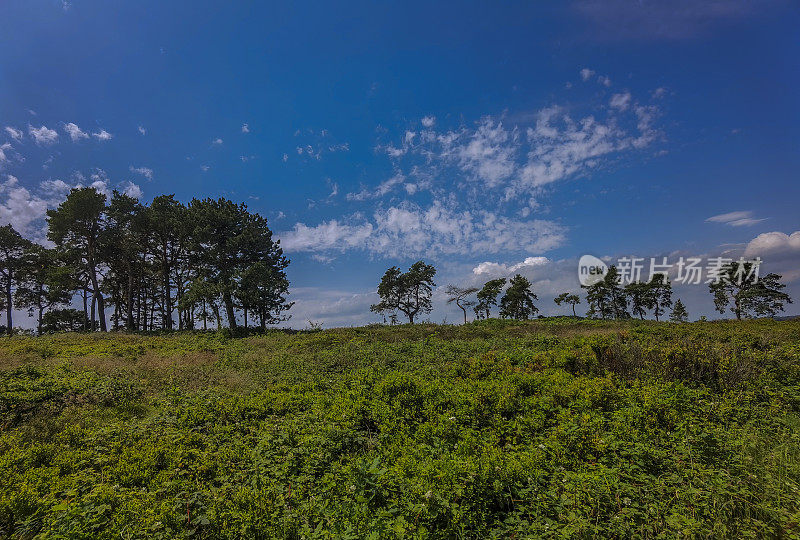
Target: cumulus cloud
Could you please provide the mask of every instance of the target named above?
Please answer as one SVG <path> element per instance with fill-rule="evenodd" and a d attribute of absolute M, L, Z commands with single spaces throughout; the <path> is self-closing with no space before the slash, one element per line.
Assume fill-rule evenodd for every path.
<path fill-rule="evenodd" d="M 533 257 L 528 257 L 521 262 L 509 265 L 493 262 L 482 262 L 473 268 L 473 274 L 480 275 L 484 274 L 501 276 L 507 275 L 527 267 L 533 267 L 547 265 L 550 261 L 547 257 L 537 256 Z"/>
<path fill-rule="evenodd" d="M 587 68 L 583 68 L 580 72 L 581 79 L 584 81 L 588 81 L 594 74 L 595 72 L 592 70 Z"/>
<path fill-rule="evenodd" d="M 88 134 L 80 129 L 78 125 L 70 122 L 64 125 L 64 130 L 70 137 L 73 142 L 77 142 L 82 139 L 90 138 Z"/>
<path fill-rule="evenodd" d="M 759 219 L 753 218 L 753 211 L 735 211 L 727 213 L 713 216 L 706 219 L 707 222 L 721 223 L 730 226 L 738 227 L 739 226 L 750 226 L 765 221 L 765 218 Z"/>
<path fill-rule="evenodd" d="M 244 133 L 248 133 L 250 132 L 249 125 L 246 123 L 244 123 L 241 128 L 241 132 Z"/>
<path fill-rule="evenodd" d="M 421 119 L 421 123 L 424 127 L 429 128 L 433 127 L 435 125 L 436 121 L 436 120 L 435 116 L 430 115 L 432 116 L 426 116 Z"/>
<path fill-rule="evenodd" d="M 94 133 L 91 134 L 100 141 L 107 141 L 114 137 L 113 136 L 113 135 L 105 130 L 106 129 L 102 129 L 98 132 Z"/>
<path fill-rule="evenodd" d="M 135 167 L 132 165 L 128 168 L 131 172 L 139 174 L 143 176 L 148 180 L 152 180 L 153 176 L 153 169 L 146 167 Z"/>
<path fill-rule="evenodd" d="M 16 141 L 20 141 L 23 136 L 22 130 L 17 129 L 11 126 L 6 126 L 4 129 L 9 136 Z"/>
<path fill-rule="evenodd" d="M 508 251 L 546 251 L 562 245 L 565 239 L 565 228 L 555 222 L 543 220 L 519 221 L 484 210 L 470 211 L 437 200 L 425 207 L 408 202 L 386 208 L 379 207 L 369 219 L 357 213 L 345 221 L 331 220 L 312 227 L 299 223 L 291 230 L 280 235 L 285 251 L 340 252 L 353 249 L 363 250 L 379 256 L 394 257 L 492 253 Z"/>
<path fill-rule="evenodd" d="M 55 143 L 58 139 L 58 133 L 54 130 L 52 130 L 43 125 L 38 128 L 29 125 L 28 128 L 29 135 L 34 138 L 35 142 L 40 145 L 49 145 Z"/>
<path fill-rule="evenodd" d="M 775 231 L 761 234 L 748 243 L 743 254 L 747 258 L 760 257 L 771 271 L 776 271 L 783 275 L 785 281 L 789 282 L 800 279 L 800 230 L 789 234 Z"/>

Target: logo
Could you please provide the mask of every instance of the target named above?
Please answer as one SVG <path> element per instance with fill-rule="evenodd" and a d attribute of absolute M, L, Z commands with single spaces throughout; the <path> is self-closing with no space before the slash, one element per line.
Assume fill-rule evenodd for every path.
<path fill-rule="evenodd" d="M 607 265 L 600 259 L 591 255 L 582 255 L 579 261 L 578 268 L 578 275 L 580 284 L 584 286 L 590 286 L 602 281 L 608 269 Z"/>

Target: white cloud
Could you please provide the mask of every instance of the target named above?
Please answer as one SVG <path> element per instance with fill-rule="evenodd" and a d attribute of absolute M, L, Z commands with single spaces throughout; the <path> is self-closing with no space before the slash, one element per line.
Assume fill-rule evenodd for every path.
<path fill-rule="evenodd" d="M 223 144 L 223 139 L 221 138 L 217 138 L 212 141 L 213 146 L 214 145 L 219 145 Z"/>
<path fill-rule="evenodd" d="M 287 162 L 289 158 L 288 154 L 284 153 L 282 157 L 282 161 L 285 162 Z"/>
<path fill-rule="evenodd" d="M 610 78 L 606 76 L 600 75 L 597 79 L 599 83 L 607 87 L 610 87 L 612 83 Z"/>
<path fill-rule="evenodd" d="M 147 130 L 142 126 L 140 124 L 138 127 L 138 131 L 142 136 L 146 135 Z"/>
<path fill-rule="evenodd" d="M 593 76 L 595 72 L 593 70 L 586 68 L 584 68 L 580 70 L 580 75 L 583 81 L 587 81 Z"/>
<path fill-rule="evenodd" d="M 99 141 L 105 141 L 109 140 L 114 137 L 113 136 L 112 134 L 103 129 L 102 128 L 100 132 L 92 133 L 92 136 L 96 137 Z"/>
<path fill-rule="evenodd" d="M 628 91 L 623 93 L 618 93 L 613 95 L 610 101 L 610 106 L 621 111 L 625 111 L 629 108 L 631 101 L 631 95 Z"/>
<path fill-rule="evenodd" d="M 138 199 L 141 199 L 143 193 L 139 185 L 129 181 L 123 187 L 123 193 L 128 196 Z"/>
<path fill-rule="evenodd" d="M 383 144 L 376 147 L 391 158 L 396 168 L 410 180 L 406 184 L 435 184 L 437 179 L 451 183 L 453 178 L 462 179 L 473 184 L 476 195 L 485 197 L 494 189 L 504 202 L 523 195 L 526 199 L 540 195 L 543 186 L 565 179 L 584 176 L 623 156 L 648 147 L 662 135 L 654 125 L 660 113 L 658 107 L 637 103 L 628 92 L 612 97 L 612 107 L 576 118 L 567 113 L 568 107 L 552 106 L 539 110 L 533 117 L 533 125 L 521 127 L 501 118 L 485 116 L 472 127 L 465 126 L 452 130 L 440 131 L 433 128 L 404 133 L 399 144 Z M 370 198 L 368 190 L 350 196 L 354 201 Z"/>
<path fill-rule="evenodd" d="M 421 119 L 421 123 L 424 127 L 429 128 L 433 127 L 435 125 L 436 121 L 436 120 L 435 116 L 426 116 Z"/>
<path fill-rule="evenodd" d="M 200 167 L 203 172 L 207 172 L 210 168 L 210 166 L 206 165 L 201 165 Z"/>
<path fill-rule="evenodd" d="M 244 133 L 248 133 L 250 132 L 249 125 L 246 123 L 244 123 L 241 128 L 241 132 Z"/>
<path fill-rule="evenodd" d="M 22 131 L 11 126 L 7 126 L 4 128 L 6 133 L 13 139 L 17 141 L 21 140 L 23 136 L 23 132 Z"/>
<path fill-rule="evenodd" d="M 12 150 L 12 147 L 10 143 L 5 143 L 1 145 L 0 146 L 0 164 L 9 161 L 9 160 L 6 154 L 6 151 Z"/>
<path fill-rule="evenodd" d="M 38 196 L 34 195 L 27 189 L 20 184 L 17 178 L 8 174 L 6 181 L 0 184 L 0 224 L 10 224 L 19 232 L 25 236 L 30 236 L 32 229 L 31 224 L 44 218 L 48 205 L 48 201 Z"/>
<path fill-rule="evenodd" d="M 713 216 L 706 219 L 705 221 L 710 222 L 721 223 L 730 226 L 750 226 L 765 221 L 765 218 L 757 219 L 752 217 L 753 213 L 752 211 L 736 211 Z"/>
<path fill-rule="evenodd" d="M 509 265 L 493 262 L 482 262 L 473 268 L 473 273 L 477 275 L 481 275 L 485 274 L 502 276 L 507 275 L 527 267 L 533 267 L 547 265 L 550 261 L 547 257 L 539 256 L 527 257 L 524 261 Z"/>
<path fill-rule="evenodd" d="M 58 139 L 58 133 L 54 130 L 52 130 L 44 126 L 37 128 L 30 125 L 29 124 L 28 129 L 29 134 L 33 137 L 36 143 L 40 145 L 49 145 L 55 143 Z"/>
<path fill-rule="evenodd" d="M 135 167 L 132 165 L 128 168 L 131 172 L 139 174 L 143 176 L 148 180 L 153 180 L 153 169 L 146 167 Z"/>
<path fill-rule="evenodd" d="M 83 131 L 75 123 L 71 123 L 71 122 L 64 125 L 64 130 L 70 137 L 73 142 L 77 142 L 81 139 L 84 139 L 90 137 L 87 133 Z"/>
<path fill-rule="evenodd" d="M 313 227 L 309 227 L 302 223 L 297 223 L 292 230 L 280 235 L 282 248 L 288 252 L 321 251 L 336 250 L 341 251 L 354 248 L 362 248 L 373 231 L 372 225 L 368 223 L 353 225 L 342 223 L 334 219 Z"/>
<path fill-rule="evenodd" d="M 748 243 L 743 254 L 747 258 L 760 257 L 768 267 L 770 271 L 776 271 L 783 275 L 785 281 L 789 282 L 800 279 L 800 230 L 789 234 L 775 231 L 761 234 Z"/>
<path fill-rule="evenodd" d="M 470 212 L 437 200 L 425 208 L 408 202 L 386 208 L 378 208 L 370 220 L 359 214 L 353 215 L 344 223 L 337 220 L 326 221 L 312 228 L 300 222 L 292 230 L 280 235 L 284 249 L 288 251 L 341 252 L 352 249 L 364 250 L 376 255 L 388 257 L 402 257 L 422 255 L 433 256 L 437 255 L 493 253 L 509 251 L 547 251 L 563 244 L 566 230 L 555 222 L 541 220 L 519 221 L 487 211 Z"/>
<path fill-rule="evenodd" d="M 354 201 L 363 201 L 369 199 L 379 198 L 384 196 L 393 190 L 393 188 L 401 184 L 405 181 L 405 176 L 399 173 L 398 173 L 387 180 L 383 182 L 374 190 L 367 189 L 363 189 L 359 192 L 355 193 L 348 193 L 346 196 L 347 200 Z"/>

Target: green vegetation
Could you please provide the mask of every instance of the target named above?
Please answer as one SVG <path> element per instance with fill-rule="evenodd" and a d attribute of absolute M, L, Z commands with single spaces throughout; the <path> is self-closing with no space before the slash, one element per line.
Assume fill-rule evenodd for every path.
<path fill-rule="evenodd" d="M 667 537 L 798 537 L 800 527 L 800 321 L 731 321 L 683 324 L 562 318 L 528 322 L 488 320 L 461 326 L 402 325 L 294 333 L 276 331 L 233 339 L 230 332 L 159 335 L 63 334 L 42 337 L 14 336 L 0 341 L 0 536 L 16 538 L 308 538 Z"/>

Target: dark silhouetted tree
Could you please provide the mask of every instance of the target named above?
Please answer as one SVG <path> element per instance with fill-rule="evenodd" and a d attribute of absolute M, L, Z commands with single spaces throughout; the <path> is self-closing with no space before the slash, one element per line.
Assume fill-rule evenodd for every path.
<path fill-rule="evenodd" d="M 581 302 L 579 296 L 575 294 L 565 292 L 554 298 L 554 302 L 559 306 L 565 303 L 571 305 L 573 313 L 573 317 L 577 317 L 575 310 L 575 306 Z"/>
<path fill-rule="evenodd" d="M 506 283 L 506 278 L 499 278 L 487 281 L 478 293 L 476 295 L 478 302 L 474 309 L 477 315 L 482 313 L 487 320 L 490 316 L 490 308 L 497 305 L 497 299 L 499 295 Z"/>
<path fill-rule="evenodd" d="M 786 285 L 780 282 L 781 278 L 779 274 L 771 273 L 759 279 L 752 262 L 732 262 L 722 266 L 719 275 L 719 281 L 709 283 L 709 290 L 713 294 L 716 310 L 723 314 L 728 306 L 738 319 L 765 316 L 771 317 L 784 310 L 785 304 L 793 302 L 787 293 L 782 292 Z"/>
<path fill-rule="evenodd" d="M 504 318 L 510 318 L 520 320 L 526 320 L 532 317 L 539 310 L 532 302 L 538 298 L 531 289 L 531 284 L 528 279 L 519 274 L 510 279 L 509 285 L 500 301 L 500 316 Z"/>
<path fill-rule="evenodd" d="M 3 299 L 3 304 L 6 310 L 6 330 L 9 335 L 13 332 L 13 322 L 12 318 L 13 304 L 13 290 L 19 285 L 20 273 L 26 266 L 26 254 L 32 247 L 33 243 L 24 238 L 10 225 L 0 226 L 0 279 L 2 279 Z"/>
<path fill-rule="evenodd" d="M 688 321 L 688 313 L 685 306 L 679 298 L 674 304 L 670 318 L 671 321 L 680 323 Z"/>
<path fill-rule="evenodd" d="M 96 303 L 101 331 L 106 331 L 105 308 L 104 298 L 101 292 L 98 268 L 100 264 L 98 257 L 99 246 L 105 225 L 106 196 L 91 187 L 72 189 L 64 202 L 56 209 L 47 211 L 49 229 L 48 234 L 49 239 L 62 249 L 73 249 L 78 255 L 80 263 L 88 277 L 93 295 L 93 307 Z"/>
<path fill-rule="evenodd" d="M 448 296 L 447 304 L 454 303 L 462 310 L 465 324 L 467 323 L 467 307 L 475 306 L 476 302 L 467 298 L 480 290 L 476 287 L 471 287 L 463 288 L 452 285 L 448 285 L 446 292 Z"/>
<path fill-rule="evenodd" d="M 379 303 L 371 306 L 370 310 L 378 313 L 399 311 L 405 314 L 412 325 L 416 316 L 421 313 L 429 313 L 432 308 L 431 297 L 434 284 L 433 279 L 436 273 L 436 269 L 420 260 L 411 266 L 408 271 L 404 273 L 397 267 L 389 268 L 382 278 L 378 286 L 377 293 L 381 299 Z"/>

